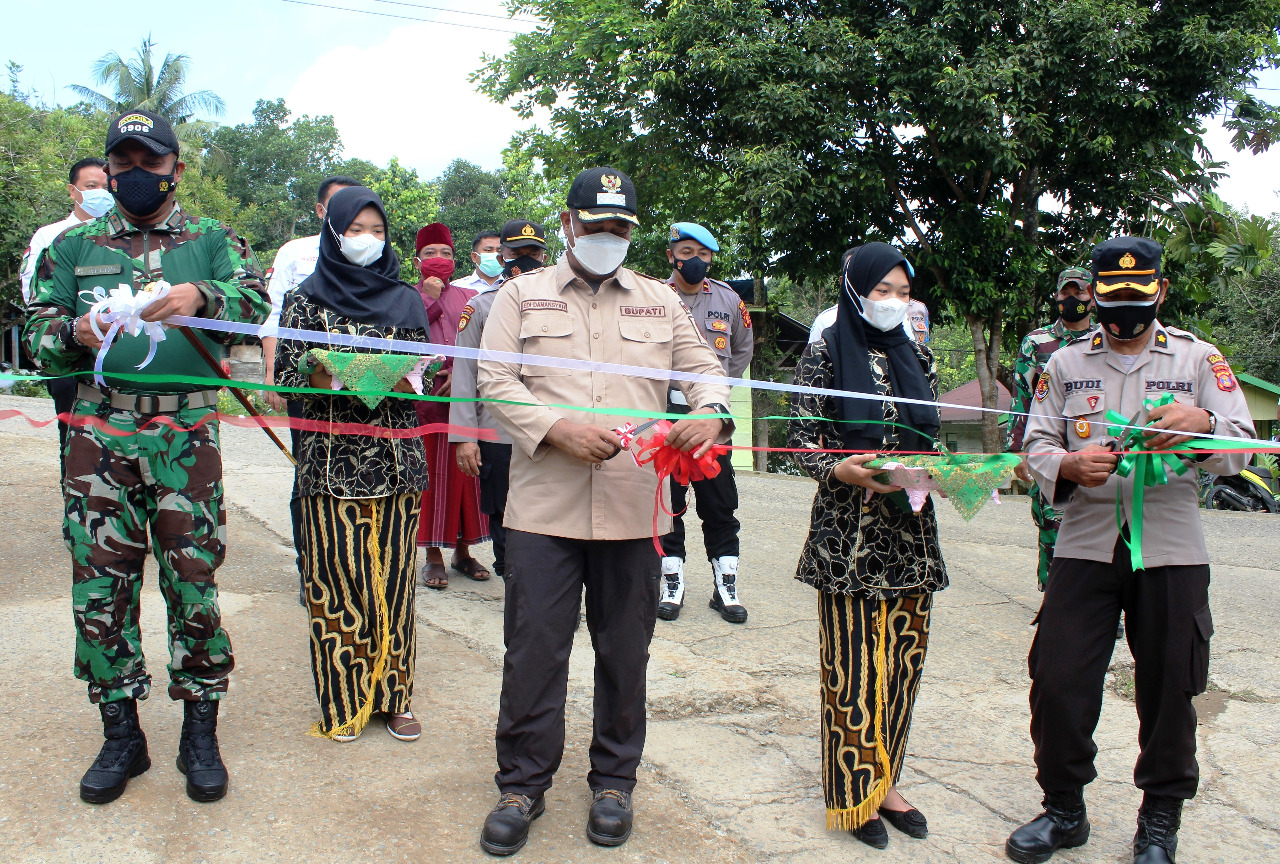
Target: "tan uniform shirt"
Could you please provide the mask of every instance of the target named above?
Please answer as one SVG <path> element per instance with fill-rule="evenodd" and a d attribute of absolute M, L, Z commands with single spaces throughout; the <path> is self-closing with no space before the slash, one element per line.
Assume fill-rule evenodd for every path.
<path fill-rule="evenodd" d="M 1108 440 L 1105 415 L 1111 409 L 1140 426 L 1148 421 L 1142 402 L 1171 391 L 1178 401 L 1211 411 L 1217 418 L 1216 436 L 1250 438 L 1255 431 L 1239 386 L 1217 349 L 1187 333 L 1155 322 L 1153 338 L 1127 371 L 1119 355 L 1110 350 L 1102 332 L 1063 347 L 1053 354 L 1035 387 L 1025 439 L 1029 465 L 1046 499 L 1057 508 L 1066 505 L 1054 556 L 1111 562 L 1118 535 L 1116 504 L 1118 492 L 1125 524 L 1131 520 L 1133 479 L 1113 475 L 1101 487 L 1085 488 L 1058 478 L 1062 456 Z M 1147 567 L 1209 564 L 1199 514 L 1196 467 L 1193 463 L 1187 472 L 1145 490 L 1143 561 Z M 1223 453 L 1211 455 L 1197 465 L 1210 473 L 1231 475 L 1245 468 L 1248 454 Z"/>
<path fill-rule="evenodd" d="M 481 397 L 535 405 L 490 404 L 490 408 L 514 441 L 505 526 L 515 530 L 577 539 L 615 540 L 651 537 L 657 480 L 652 466 L 638 467 L 626 452 L 594 467 L 544 443 L 547 432 L 560 419 L 612 428 L 638 418 L 580 411 L 567 406 L 638 409 L 655 413 L 665 412 L 667 381 L 541 366 L 481 360 L 478 368 Z M 719 376 L 723 374 L 721 364 L 670 286 L 624 268 L 603 283 L 596 293 L 573 273 L 564 257 L 558 264 L 506 281 L 496 297 L 482 336 L 483 349 L 640 366 Z M 729 386 L 697 382 L 686 385 L 689 401 L 695 409 L 714 403 L 729 404 Z M 670 518 L 660 516 L 658 534 L 670 531 Z"/>
<path fill-rule="evenodd" d="M 449 404 L 449 424 L 459 430 L 449 432 L 449 441 L 455 443 L 476 442 L 478 437 L 462 429 L 487 429 L 497 432 L 498 443 L 511 444 L 511 440 L 489 409 L 488 404 L 480 401 L 457 401 Z M 498 289 L 486 287 L 472 298 L 463 310 L 455 346 L 479 349 L 484 328 Z M 451 384 L 451 396 L 461 399 L 474 399 L 477 395 L 476 381 L 478 360 L 458 357 L 454 360 Z"/>

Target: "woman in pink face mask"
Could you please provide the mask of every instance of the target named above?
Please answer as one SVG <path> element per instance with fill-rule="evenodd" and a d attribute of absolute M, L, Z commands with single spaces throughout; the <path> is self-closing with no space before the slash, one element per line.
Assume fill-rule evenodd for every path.
<path fill-rule="evenodd" d="M 469 554 L 470 545 L 490 540 L 487 518 L 480 508 L 478 479 L 462 473 L 456 462 L 456 444 L 449 442 L 447 431 L 424 435 L 429 473 L 429 486 L 424 495 L 417 545 L 425 550 L 425 562 L 419 575 L 420 584 L 439 590 L 447 587 L 449 579 L 442 552 L 446 548 L 455 550 L 449 567 L 477 581 L 489 580 L 491 573 Z M 426 309 L 431 341 L 437 344 L 454 345 L 466 304 L 476 292 L 450 283 L 455 267 L 453 239 L 449 228 L 442 223 L 431 223 L 417 233 L 415 262 L 422 277 L 418 287 Z M 447 423 L 449 403 L 418 401 L 416 405 L 420 424 Z M 448 358 L 431 391 L 434 396 L 450 396 L 453 358 Z"/>

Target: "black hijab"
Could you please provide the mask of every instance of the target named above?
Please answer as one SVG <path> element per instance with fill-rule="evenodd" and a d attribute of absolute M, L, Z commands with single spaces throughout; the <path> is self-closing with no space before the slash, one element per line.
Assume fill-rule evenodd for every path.
<path fill-rule="evenodd" d="M 900 265 L 911 275 L 913 269 L 900 252 L 887 244 L 875 242 L 850 250 L 843 265 L 836 322 L 823 333 L 834 371 L 833 388 L 853 392 L 874 393 L 868 353 L 870 347 L 887 355 L 890 384 L 893 396 L 934 401 L 934 395 L 913 341 L 899 325 L 887 333 L 867 324 L 861 316 L 861 302 L 889 272 Z M 910 451 L 933 450 L 933 443 L 924 435 L 936 437 L 940 424 L 937 406 L 897 403 L 899 421 L 922 434 L 903 429 L 898 430 L 901 449 Z M 885 429 L 881 422 L 841 423 L 840 430 L 843 449 L 875 450 L 882 446 Z M 839 421 L 883 421 L 883 403 L 873 399 L 839 398 L 838 403 Z"/>
<path fill-rule="evenodd" d="M 368 188 L 357 186 L 340 189 L 328 200 L 326 218 L 321 228 L 318 258 L 315 271 L 300 284 L 297 290 L 305 297 L 345 317 L 360 323 L 378 326 L 429 330 L 424 305 L 418 290 L 398 278 L 399 260 L 389 241 L 384 245 L 382 256 L 365 268 L 352 263 L 342 253 L 338 240 L 365 207 L 373 205 L 389 227 L 384 205 L 378 195 Z"/>

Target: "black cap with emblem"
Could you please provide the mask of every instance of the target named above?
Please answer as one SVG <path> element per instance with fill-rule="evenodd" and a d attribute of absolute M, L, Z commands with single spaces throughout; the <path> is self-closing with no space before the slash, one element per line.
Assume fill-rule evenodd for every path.
<path fill-rule="evenodd" d="M 1126 288 L 1132 289 L 1152 297 L 1159 292 L 1161 278 L 1161 262 L 1163 247 L 1155 241 L 1148 238 L 1123 235 L 1106 240 L 1093 248 L 1091 260 L 1095 294 L 1104 295 Z"/>
<path fill-rule="evenodd" d="M 508 220 L 503 226 L 501 232 L 501 244 L 511 249 L 533 246 L 546 250 L 545 228 L 540 224 L 526 220 Z"/>
<path fill-rule="evenodd" d="M 587 169 L 579 173 L 571 185 L 567 198 L 567 207 L 575 213 L 581 222 L 595 222 L 611 219 L 623 219 L 639 226 L 637 196 L 631 179 L 624 173 L 612 167 L 599 167 Z"/>
<path fill-rule="evenodd" d="M 106 140 L 105 153 L 109 154 L 125 140 L 134 140 L 141 144 L 154 154 L 161 155 L 179 152 L 179 142 L 170 124 L 164 117 L 149 111 L 135 109 L 125 113 L 112 120 L 109 126 Z"/>

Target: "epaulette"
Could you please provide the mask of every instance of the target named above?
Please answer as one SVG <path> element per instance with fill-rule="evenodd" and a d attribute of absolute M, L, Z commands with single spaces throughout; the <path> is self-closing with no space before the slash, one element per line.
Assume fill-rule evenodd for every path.
<path fill-rule="evenodd" d="M 1174 327 L 1165 325 L 1161 325 L 1162 329 L 1169 334 L 1183 338 L 1195 342 L 1202 342 L 1204 341 L 1191 332 Z"/>
<path fill-rule="evenodd" d="M 655 277 L 637 270 L 630 270 L 634 275 L 657 282 L 665 287 L 669 287 L 666 280 Z"/>

